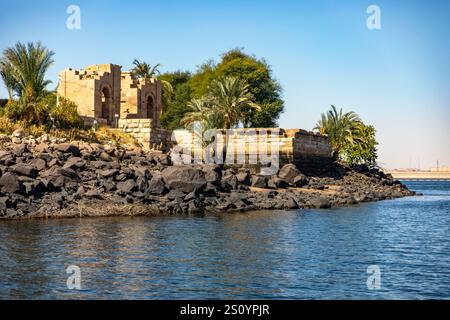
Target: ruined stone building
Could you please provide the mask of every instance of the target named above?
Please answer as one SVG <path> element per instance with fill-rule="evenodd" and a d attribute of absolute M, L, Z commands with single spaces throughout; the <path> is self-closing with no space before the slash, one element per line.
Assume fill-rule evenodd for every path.
<path fill-rule="evenodd" d="M 159 119 L 163 108 L 162 101 L 162 89 L 161 82 L 155 79 L 135 79 L 130 72 L 121 72 L 121 66 L 112 64 L 100 64 L 90 66 L 80 70 L 68 69 L 63 70 L 59 75 L 58 96 L 69 100 L 75 103 L 78 107 L 78 111 L 85 121 L 86 126 L 92 126 L 94 119 L 100 124 L 104 124 L 113 127 L 118 127 L 120 119 L 151 119 L 151 127 L 159 128 Z"/>
<path fill-rule="evenodd" d="M 121 66 L 112 64 L 100 64 L 90 66 L 80 70 L 66 69 L 59 74 L 58 99 L 62 97 L 75 103 L 78 108 L 78 112 L 83 118 L 87 127 L 91 127 L 95 120 L 99 124 L 122 130 L 136 138 L 146 148 L 158 148 L 170 146 L 176 144 L 183 150 L 189 150 L 184 155 L 194 155 L 199 146 L 195 141 L 196 133 L 183 130 L 173 132 L 160 128 L 160 116 L 163 109 L 161 82 L 155 79 L 137 79 L 128 72 L 122 72 Z M 233 153 L 233 162 L 237 163 L 238 158 L 251 159 L 257 159 L 257 163 L 261 163 L 260 155 L 262 150 L 271 149 L 275 141 L 277 153 L 280 157 L 280 163 L 297 163 L 304 166 L 310 163 L 317 164 L 331 159 L 331 149 L 327 137 L 300 129 L 260 128 L 235 129 L 227 142 L 228 160 Z M 275 138 L 269 133 L 274 131 L 278 132 Z M 216 142 L 223 145 L 226 140 Z M 239 137 L 245 137 L 244 141 Z"/>

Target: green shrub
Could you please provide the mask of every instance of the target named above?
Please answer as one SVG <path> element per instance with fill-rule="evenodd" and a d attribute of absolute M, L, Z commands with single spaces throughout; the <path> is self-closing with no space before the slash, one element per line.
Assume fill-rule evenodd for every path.
<path fill-rule="evenodd" d="M 54 117 L 54 123 L 56 128 L 62 129 L 79 128 L 83 127 L 84 123 L 77 110 L 77 105 L 73 102 L 64 98 L 59 97 L 59 103 L 54 105 L 56 106 L 50 111 L 50 116 Z M 54 124 L 50 123 L 51 127 Z"/>
<path fill-rule="evenodd" d="M 8 118 L 4 116 L 0 116 L 0 133 L 3 134 L 9 135 L 13 133 L 15 130 L 20 128 L 20 125 L 17 123 L 12 121 Z"/>
<path fill-rule="evenodd" d="M 3 115 L 13 121 L 22 122 L 28 125 L 36 124 L 36 125 L 44 123 L 46 119 L 48 112 L 48 106 L 44 100 L 37 102 L 27 103 L 23 100 L 10 100 L 6 105 L 3 110 Z"/>

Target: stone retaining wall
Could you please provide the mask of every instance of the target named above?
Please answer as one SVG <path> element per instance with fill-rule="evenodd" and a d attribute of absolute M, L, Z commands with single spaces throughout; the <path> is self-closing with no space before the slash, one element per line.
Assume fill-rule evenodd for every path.
<path fill-rule="evenodd" d="M 299 129 L 261 128 L 248 128 L 244 129 L 235 129 L 228 132 L 228 145 L 224 148 L 227 141 L 225 129 L 217 132 L 215 149 L 220 154 L 226 150 L 227 157 L 226 163 L 230 165 L 258 166 L 262 166 L 273 160 L 272 155 L 276 155 L 280 166 L 289 163 L 295 163 L 300 167 L 316 166 L 331 160 L 331 149 L 326 136 Z M 134 137 L 147 148 L 167 150 L 174 145 L 178 146 L 175 150 L 180 154 L 184 163 L 191 163 L 205 158 L 204 150 L 195 133 L 185 130 L 176 130 L 172 132 L 161 128 L 152 128 L 152 119 L 119 119 L 118 125 L 120 129 Z"/>
<path fill-rule="evenodd" d="M 168 149 L 171 139 L 171 131 L 159 128 L 152 128 L 152 119 L 146 118 L 148 119 L 118 119 L 118 128 L 134 137 L 142 144 L 144 148 L 152 148 L 161 150 Z"/>
<path fill-rule="evenodd" d="M 328 142 L 328 137 L 299 129 L 259 128 L 249 128 L 247 129 L 236 129 L 232 130 L 228 137 L 228 144 L 226 149 L 227 157 L 226 163 L 232 165 L 242 165 L 243 158 L 246 167 L 265 165 L 269 161 L 272 154 L 278 155 L 279 163 L 280 166 L 288 163 L 295 163 L 300 167 L 307 169 L 313 166 L 324 164 L 332 160 L 331 148 Z M 201 159 L 202 151 L 198 141 L 194 143 L 196 137 L 195 134 L 185 130 L 177 130 L 173 132 L 172 140 L 173 144 L 179 145 L 177 151 L 183 154 L 184 163 L 194 159 Z M 225 130 L 221 130 L 217 140 L 216 150 L 220 153 L 223 149 L 226 141 L 226 134 Z"/>

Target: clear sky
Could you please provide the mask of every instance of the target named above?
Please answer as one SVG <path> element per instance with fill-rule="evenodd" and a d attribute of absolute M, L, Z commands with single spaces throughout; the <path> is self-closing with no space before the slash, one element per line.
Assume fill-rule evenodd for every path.
<path fill-rule="evenodd" d="M 244 47 L 246 52 L 266 58 L 272 67 L 274 75 L 281 83 L 286 107 L 280 121 L 280 127 L 312 129 L 319 116 L 333 104 L 358 113 L 366 123 L 373 124 L 378 131 L 380 163 L 388 167 L 414 167 L 429 168 L 439 160 L 441 165 L 450 165 L 450 1 L 373 0 L 332 1 L 201 0 L 135 1 L 79 1 L 48 1 L 0 0 L 0 51 L 14 43 L 40 40 L 55 52 L 55 62 L 47 75 L 56 85 L 58 72 L 67 67 L 81 68 L 86 65 L 109 62 L 122 65 L 126 71 L 135 57 L 153 64 L 162 63 L 161 71 L 195 70 L 196 66 L 211 58 L 219 59 L 221 53 L 236 47 Z M 81 30 L 70 30 L 66 28 L 67 8 L 72 3 L 81 8 Z M 381 10 L 381 30 L 369 30 L 366 26 L 368 5 L 377 4 Z M 6 90 L 1 86 L 0 97 L 6 97 Z"/>

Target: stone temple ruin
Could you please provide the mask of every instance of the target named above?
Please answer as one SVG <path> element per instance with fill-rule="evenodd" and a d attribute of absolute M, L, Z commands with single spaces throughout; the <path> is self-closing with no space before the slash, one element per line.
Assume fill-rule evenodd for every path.
<path fill-rule="evenodd" d="M 83 119 L 87 127 L 91 127 L 94 123 L 120 129 L 130 133 L 146 146 L 151 143 L 158 144 L 171 133 L 160 128 L 160 117 L 163 108 L 162 97 L 162 83 L 156 79 L 137 79 L 129 72 L 122 72 L 121 66 L 112 64 L 99 64 L 90 66 L 80 70 L 66 69 L 59 74 L 58 96 L 74 102 L 78 108 L 78 112 Z"/>
<path fill-rule="evenodd" d="M 166 148 L 177 144 L 179 149 L 189 150 L 190 156 L 194 157 L 198 145 L 194 143 L 196 134 L 184 130 L 168 131 L 160 127 L 160 117 L 163 109 L 162 94 L 162 83 L 156 79 L 137 79 L 129 72 L 122 72 L 121 66 L 112 64 L 100 64 L 87 67 L 80 70 L 68 69 L 64 70 L 59 74 L 58 99 L 62 97 L 75 103 L 87 127 L 91 127 L 95 122 L 99 124 L 122 130 L 136 138 L 146 148 Z M 299 129 L 259 128 L 234 129 L 233 134 L 226 141 L 229 154 L 234 149 L 235 164 L 239 164 L 237 159 L 257 159 L 257 163 L 261 163 L 260 153 L 262 149 L 271 150 L 270 144 L 274 142 L 272 133 L 276 130 L 277 151 L 281 163 L 295 163 L 300 166 L 310 164 L 316 165 L 320 163 L 331 159 L 331 149 L 326 136 Z M 251 139 L 243 140 L 238 137 L 254 137 L 256 132 L 257 141 Z M 217 142 L 223 144 L 226 140 Z"/>

